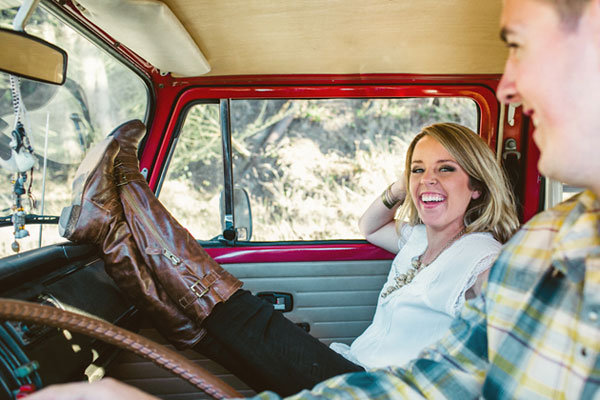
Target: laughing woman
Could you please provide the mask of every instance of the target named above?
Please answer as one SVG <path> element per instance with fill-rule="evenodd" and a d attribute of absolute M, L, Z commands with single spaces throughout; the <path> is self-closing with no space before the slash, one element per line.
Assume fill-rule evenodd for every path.
<path fill-rule="evenodd" d="M 64 236 L 74 241 L 96 243 L 101 247 L 106 270 L 137 307 L 145 312 L 165 337 L 179 348 L 192 348 L 219 362 L 257 391 L 269 389 L 283 395 L 295 393 L 332 376 L 379 366 L 403 364 L 442 335 L 470 293 L 478 294 L 487 271 L 503 243 L 519 226 L 509 188 L 493 154 L 481 138 L 465 127 L 448 123 L 428 126 L 411 142 L 406 161 L 406 176 L 377 197 L 360 220 L 361 229 L 369 241 L 396 253 L 388 279 L 380 294 L 373 324 L 350 346 L 334 344 L 329 348 L 289 321 L 269 304 L 240 288 L 242 283 L 219 266 L 157 200 L 140 173 L 136 155 L 138 142 L 146 132 L 142 122 L 132 121 L 118 128 L 85 158 L 74 184 L 74 203 L 63 211 L 60 224 Z"/>
<path fill-rule="evenodd" d="M 369 242 L 397 254 L 380 295 L 373 323 L 350 346 L 334 343 L 332 348 L 354 362 L 368 368 L 404 364 L 417 356 L 421 349 L 441 338 L 467 299 L 478 295 L 501 246 L 519 226 L 513 200 L 504 175 L 496 163 L 493 154 L 481 138 L 469 129 L 458 124 L 442 123 L 426 127 L 414 138 L 407 151 L 404 177 L 387 188 L 381 196 L 375 199 L 359 221 L 360 230 Z"/>

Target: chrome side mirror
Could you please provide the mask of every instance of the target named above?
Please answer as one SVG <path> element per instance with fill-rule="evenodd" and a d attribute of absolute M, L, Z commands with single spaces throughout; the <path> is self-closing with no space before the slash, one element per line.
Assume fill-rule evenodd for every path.
<path fill-rule="evenodd" d="M 250 241 L 252 234 L 252 222 L 251 209 L 249 197 L 245 189 L 239 187 L 235 187 L 233 192 L 234 204 L 234 216 L 235 240 L 240 241 Z M 226 230 L 225 200 L 224 195 L 224 191 L 221 191 L 220 196 L 220 218 L 222 231 Z"/>
<path fill-rule="evenodd" d="M 0 61 L 0 71 L 21 77 L 42 82 L 61 85 L 65 82 L 66 78 L 67 56 L 66 52 L 58 47 L 41 39 L 23 32 L 0 28 Z"/>

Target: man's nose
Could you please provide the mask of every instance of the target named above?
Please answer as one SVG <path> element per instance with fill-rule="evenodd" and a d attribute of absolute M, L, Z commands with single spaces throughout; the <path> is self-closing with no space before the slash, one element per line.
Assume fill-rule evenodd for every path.
<path fill-rule="evenodd" d="M 497 97 L 500 102 L 504 104 L 515 103 L 520 103 L 521 99 L 516 86 L 515 73 L 515 67 L 513 63 L 509 57 L 506 63 L 504 73 L 498 86 L 497 91 Z"/>

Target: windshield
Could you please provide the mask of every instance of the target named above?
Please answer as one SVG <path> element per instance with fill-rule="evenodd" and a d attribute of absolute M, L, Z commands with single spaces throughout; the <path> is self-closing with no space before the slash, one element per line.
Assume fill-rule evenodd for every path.
<path fill-rule="evenodd" d="M 21 196 L 24 213 L 57 217 L 63 208 L 70 202 L 72 180 L 79 163 L 88 149 L 122 123 L 133 118 L 144 120 L 148 103 L 147 89 L 142 79 L 132 71 L 81 35 L 42 7 L 38 7 L 25 29 L 28 33 L 42 38 L 64 49 L 68 55 L 67 80 L 63 86 L 56 86 L 20 79 L 21 100 L 27 111 L 22 123 L 35 153 L 36 164 L 33 171 L 28 171 L 24 188 L 28 193 Z M 9 75 L 0 72 L 0 157 L 4 160 L 10 160 L 12 132 L 15 128 L 15 113 Z M 21 251 L 61 241 L 56 224 L 31 223 L 24 228 L 30 235 L 18 241 Z M 0 167 L 0 217 L 11 216 L 15 207 L 14 183 L 17 176 L 15 172 Z M 13 254 L 14 230 L 12 226 L 0 226 L 0 257 Z M 0 4 L 0 26 L 12 29 L 12 21 L 18 10 L 19 1 L 13 8 L 8 1 Z M 2 224 L 8 223 L 4 217 Z"/>

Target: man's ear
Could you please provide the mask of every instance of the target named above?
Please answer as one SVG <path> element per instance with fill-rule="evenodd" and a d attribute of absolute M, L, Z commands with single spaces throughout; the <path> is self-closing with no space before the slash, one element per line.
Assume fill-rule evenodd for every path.
<path fill-rule="evenodd" d="M 477 199 L 481 196 L 481 192 L 477 190 L 473 191 L 471 196 L 473 200 Z"/>

